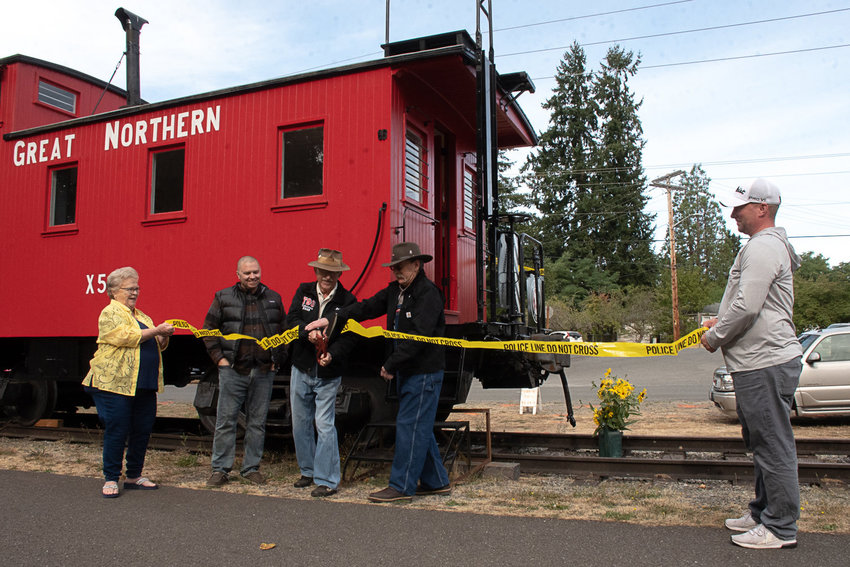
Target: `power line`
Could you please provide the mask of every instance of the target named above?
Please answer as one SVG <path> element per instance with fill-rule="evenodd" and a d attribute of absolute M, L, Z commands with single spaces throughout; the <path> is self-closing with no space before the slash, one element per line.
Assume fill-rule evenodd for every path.
<path fill-rule="evenodd" d="M 596 185 L 617 186 L 636 186 L 637 184 L 626 181 L 620 182 L 604 182 L 582 183 L 547 183 L 546 185 L 552 187 L 591 187 Z M 775 178 L 792 177 L 803 177 L 829 175 L 841 175 L 850 174 L 850 170 L 843 171 L 811 172 L 776 174 L 771 174 L 765 177 Z M 551 174 L 544 171 L 540 171 L 528 174 L 522 174 L 518 177 L 512 178 L 528 183 L 528 180 L 539 176 L 543 181 Z M 709 177 L 712 183 L 721 181 L 738 180 L 741 176 L 733 177 Z M 568 172 L 557 172 L 556 175 L 570 174 Z"/>
<path fill-rule="evenodd" d="M 653 238 L 651 239 L 636 239 L 604 240 L 594 239 L 594 242 L 605 244 L 614 244 L 618 243 L 627 244 L 654 243 L 663 243 L 668 242 L 669 238 Z M 787 235 L 787 239 L 796 239 L 829 238 L 845 238 L 850 237 L 850 234 L 829 234 L 827 235 L 800 235 L 796 236 L 792 235 Z M 714 242 L 722 242 L 725 240 L 723 239 L 714 238 Z M 707 239 L 706 242 L 707 242 L 712 239 Z"/>
<path fill-rule="evenodd" d="M 695 162 L 703 165 L 715 166 L 718 165 L 730 165 L 769 162 L 784 161 L 806 160 L 811 159 L 827 159 L 845 157 L 850 157 L 850 151 L 843 153 L 817 154 L 809 154 L 785 156 L 756 158 L 752 158 L 733 160 L 721 160 L 709 162 Z M 667 169 L 681 166 L 683 164 L 666 164 L 646 166 L 647 169 Z"/>
<path fill-rule="evenodd" d="M 659 7 L 663 7 L 690 2 L 694 0 L 680 0 L 644 6 L 597 13 L 558 19 L 508 27 L 493 30 L 494 32 L 499 32 L 538 26 L 577 20 L 618 14 L 642 10 Z"/>
<path fill-rule="evenodd" d="M 643 65 L 639 67 L 640 70 L 653 69 L 707 63 L 739 60 L 802 53 L 842 48 L 850 47 L 850 44 L 840 44 L 838 45 L 817 47 L 811 48 L 804 48 L 779 52 L 775 52 L 760 54 L 753 54 L 738 56 L 731 56 L 719 58 L 680 62 L 651 65 Z M 549 76 L 533 77 L 532 81 L 538 81 L 554 79 L 556 75 Z M 582 74 L 591 74 L 591 71 Z M 570 74 L 571 77 L 579 74 Z"/>
<path fill-rule="evenodd" d="M 720 62 L 773 56 L 794 54 L 834 49 L 850 47 L 850 44 L 839 45 L 800 49 L 762 54 L 755 54 L 740 56 L 735 56 L 711 59 L 683 62 L 665 64 L 649 65 L 641 67 L 643 69 L 651 69 L 687 65 L 716 62 Z"/>
<path fill-rule="evenodd" d="M 790 16 L 729 24 L 669 32 L 628 37 L 618 39 L 590 42 L 579 44 L 583 47 L 599 45 L 644 39 L 648 39 L 709 31 L 769 23 L 810 17 L 831 14 L 839 12 L 850 11 L 850 8 L 842 8 L 834 10 Z M 559 47 L 547 48 L 503 54 L 499 57 L 505 57 L 569 49 L 571 46 L 561 46 Z"/>
<path fill-rule="evenodd" d="M 804 177 L 809 176 L 832 175 L 839 175 L 850 174 L 850 170 L 845 170 L 841 171 L 813 172 L 777 174 L 770 174 L 769 178 L 790 177 Z M 738 177 L 711 177 L 712 181 L 720 181 L 738 179 Z"/>
<path fill-rule="evenodd" d="M 674 1 L 644 6 L 585 15 L 559 19 L 497 29 L 492 31 L 499 32 L 563 22 L 617 14 L 673 5 L 691 2 L 694 0 L 677 0 Z M 297 74 L 318 69 L 324 69 L 338 64 L 383 54 L 383 52 L 372 52 L 331 62 L 325 64 L 299 70 L 291 74 Z M 484 30 L 485 34 L 489 33 L 489 30 Z"/>
<path fill-rule="evenodd" d="M 338 64 L 357 60 L 362 59 L 366 57 L 373 57 L 377 55 L 382 55 L 384 52 L 370 52 L 362 55 L 351 57 L 312 67 L 299 70 L 291 73 L 292 75 L 296 75 L 302 73 L 318 69 L 324 69 Z"/>
<path fill-rule="evenodd" d="M 845 153 L 816 154 L 752 158 L 728 160 L 684 162 L 679 163 L 652 165 L 643 166 L 644 170 L 667 169 L 672 169 L 686 167 L 692 165 L 708 166 L 735 165 L 818 159 L 826 159 L 850 157 L 850 152 Z M 625 170 L 631 172 L 631 167 L 612 167 L 607 168 L 563 169 L 545 169 L 521 174 L 520 176 L 533 177 L 549 175 L 553 172 L 562 175 L 571 175 L 591 173 L 612 173 Z M 824 172 L 820 174 L 841 173 L 847 173 L 847 171 L 840 171 L 836 172 Z M 730 179 L 735 178 L 712 178 L 713 180 Z M 808 175 L 804 173 L 796 175 Z"/>
<path fill-rule="evenodd" d="M 831 14 L 850 10 L 850 8 L 842 8 L 833 10 L 760 20 L 699 28 L 609 40 L 591 42 L 579 44 L 583 47 L 670 36 L 769 23 Z M 755 54 L 661 64 L 639 66 L 641 70 L 736 60 L 803 53 L 850 47 L 850 43 L 837 45 L 806 48 L 761 54 Z M 691 0 L 678 0 L 678 1 L 662 3 L 620 10 L 611 11 L 546 21 L 498 29 L 493 31 L 504 31 L 522 28 L 609 15 L 652 8 L 668 6 L 693 1 Z M 299 70 L 291 74 L 297 74 L 382 54 L 382 52 L 372 52 L 335 61 L 328 63 Z M 567 49 L 571 46 L 556 47 L 502 54 L 498 57 L 508 57 L 520 55 L 563 50 Z M 534 81 L 550 80 L 556 77 L 552 76 L 532 77 Z M 583 74 L 592 74 L 591 70 Z"/>

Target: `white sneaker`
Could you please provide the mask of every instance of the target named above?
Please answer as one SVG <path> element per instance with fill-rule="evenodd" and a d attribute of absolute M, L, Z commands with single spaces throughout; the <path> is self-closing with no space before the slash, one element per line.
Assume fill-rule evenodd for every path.
<path fill-rule="evenodd" d="M 747 548 L 756 549 L 769 549 L 792 548 L 797 546 L 796 539 L 784 540 L 778 538 L 761 524 L 759 524 L 752 529 L 744 533 L 731 536 L 731 539 L 734 544 Z"/>
<path fill-rule="evenodd" d="M 739 518 L 734 518 L 726 519 L 724 524 L 727 529 L 740 532 L 746 532 L 752 529 L 758 525 L 758 524 L 752 517 L 750 512 Z"/>

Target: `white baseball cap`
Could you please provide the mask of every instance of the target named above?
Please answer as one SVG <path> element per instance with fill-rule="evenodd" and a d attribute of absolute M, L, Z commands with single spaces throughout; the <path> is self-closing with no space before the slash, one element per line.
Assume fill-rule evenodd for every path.
<path fill-rule="evenodd" d="M 750 203 L 777 205 L 781 204 L 781 198 L 779 188 L 771 182 L 762 178 L 754 180 L 747 188 L 741 186 L 737 187 L 733 192 L 725 196 L 721 197 L 721 204 L 726 207 L 736 207 Z"/>

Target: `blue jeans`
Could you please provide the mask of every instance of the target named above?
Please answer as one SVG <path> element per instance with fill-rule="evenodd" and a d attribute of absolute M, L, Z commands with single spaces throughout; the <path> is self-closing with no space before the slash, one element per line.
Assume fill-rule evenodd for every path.
<path fill-rule="evenodd" d="M 216 424 L 211 461 L 213 471 L 230 473 L 234 462 L 238 414 L 244 403 L 246 418 L 244 444 L 244 452 L 241 470 L 242 475 L 258 470 L 263 453 L 266 421 L 273 386 L 274 372 L 264 372 L 255 368 L 247 375 L 240 374 L 228 366 L 219 366 L 219 393 Z"/>
<path fill-rule="evenodd" d="M 753 454 L 755 478 L 755 497 L 749 504 L 751 516 L 781 539 L 795 539 L 797 532 L 796 522 L 800 512 L 797 453 L 790 418 L 793 397 L 799 381 L 801 362 L 799 356 L 790 362 L 758 370 L 733 373 L 738 415 L 742 426 L 742 435 L 747 447 Z"/>
<path fill-rule="evenodd" d="M 388 485 L 407 495 L 415 495 L 418 483 L 427 489 L 439 488 L 449 484 L 448 474 L 443 464 L 434 432 L 434 425 L 443 376 L 443 370 L 434 373 L 410 375 L 397 374 L 395 378 L 399 399 L 399 408 L 396 421 L 396 436 L 394 456 Z"/>
<path fill-rule="evenodd" d="M 93 397 L 97 410 L 99 419 L 104 426 L 103 443 L 103 470 L 106 481 L 118 481 L 121 474 L 125 445 L 126 447 L 126 478 L 137 478 L 141 476 L 150 435 L 155 421 L 157 406 L 156 390 L 141 390 L 134 396 L 127 396 L 93 388 L 85 388 Z"/>
<path fill-rule="evenodd" d="M 290 394 L 293 434 L 298 464 L 302 475 L 313 478 L 316 484 L 336 489 L 340 480 L 340 460 L 337 433 L 335 426 L 335 401 L 342 377 L 328 378 L 321 378 L 307 374 L 292 365 L 290 387 Z"/>

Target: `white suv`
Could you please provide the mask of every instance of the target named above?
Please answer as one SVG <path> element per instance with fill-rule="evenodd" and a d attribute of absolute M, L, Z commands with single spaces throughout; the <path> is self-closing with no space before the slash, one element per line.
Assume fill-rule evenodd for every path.
<path fill-rule="evenodd" d="M 823 330 L 807 331 L 798 337 L 803 348 L 803 367 L 792 410 L 797 417 L 850 416 L 850 325 L 836 324 Z M 731 417 L 737 417 L 733 379 L 724 366 L 715 370 L 709 397 L 724 414 Z"/>

